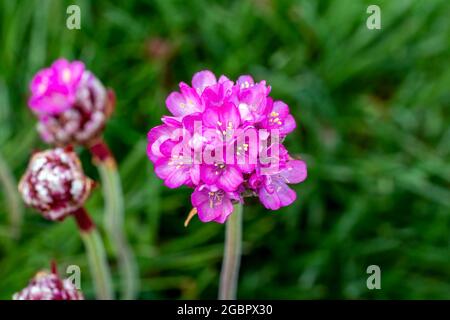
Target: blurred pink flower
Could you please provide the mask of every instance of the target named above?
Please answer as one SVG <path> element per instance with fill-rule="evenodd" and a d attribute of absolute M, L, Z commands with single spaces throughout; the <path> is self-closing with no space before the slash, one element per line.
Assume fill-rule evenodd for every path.
<path fill-rule="evenodd" d="M 29 102 L 29 106 L 39 119 L 38 130 L 43 140 L 49 143 L 58 145 L 77 144 L 87 144 L 100 135 L 114 107 L 115 101 L 114 92 L 106 90 L 102 84 L 90 71 L 86 70 L 84 64 L 79 61 L 70 62 L 64 59 L 58 59 L 48 68 L 43 69 L 36 74 L 30 84 L 31 95 Z"/>

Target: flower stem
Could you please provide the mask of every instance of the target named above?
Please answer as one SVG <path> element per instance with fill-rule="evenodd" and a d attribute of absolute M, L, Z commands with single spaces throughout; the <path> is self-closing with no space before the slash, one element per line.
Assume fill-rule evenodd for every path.
<path fill-rule="evenodd" d="M 123 196 L 120 179 L 115 160 L 113 156 L 104 142 L 101 140 L 97 142 L 97 149 L 91 148 L 93 154 L 96 161 L 101 178 L 106 210 L 105 219 L 105 224 L 108 235 L 113 246 L 117 253 L 118 264 L 122 278 L 122 298 L 128 300 L 136 298 L 138 290 L 138 274 L 137 267 L 134 256 L 128 244 L 124 231 L 124 211 Z"/>
<path fill-rule="evenodd" d="M 219 297 L 220 300 L 235 300 L 236 296 L 238 279 L 242 247 L 242 218 L 243 206 L 240 202 L 234 205 L 234 210 L 226 223 L 226 229 L 224 249 L 224 256 L 223 260 L 220 280 Z"/>
<path fill-rule="evenodd" d="M 20 234 L 23 217 L 23 211 L 16 187 L 17 184 L 6 162 L 0 154 L 0 181 L 3 186 L 4 190 L 5 197 L 5 201 L 8 207 L 8 211 L 10 216 L 11 230 L 11 236 L 14 238 L 18 238 Z"/>
<path fill-rule="evenodd" d="M 86 248 L 91 274 L 94 281 L 94 285 L 96 293 L 96 298 L 99 300 L 110 300 L 114 298 L 113 294 L 111 277 L 103 242 L 97 229 L 84 208 L 81 208 L 74 212 L 75 218 L 80 231 L 80 234 Z"/>

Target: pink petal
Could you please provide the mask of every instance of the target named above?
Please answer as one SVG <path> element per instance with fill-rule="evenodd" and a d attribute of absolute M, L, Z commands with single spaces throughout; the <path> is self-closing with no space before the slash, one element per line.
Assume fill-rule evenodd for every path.
<path fill-rule="evenodd" d="M 186 107 L 186 101 L 183 95 L 178 92 L 173 92 L 167 97 L 166 101 L 166 105 L 169 110 L 175 117 L 179 117 L 185 115 L 186 113 L 185 109 Z"/>
<path fill-rule="evenodd" d="M 182 166 L 178 169 L 172 170 L 172 171 L 165 180 L 165 185 L 170 188 L 177 188 L 187 183 L 190 179 L 190 171 L 188 166 Z"/>
<path fill-rule="evenodd" d="M 296 126 L 296 122 L 293 116 L 289 114 L 282 120 L 282 124 L 280 128 L 280 133 L 284 135 L 286 135 L 290 133 L 295 130 Z"/>
<path fill-rule="evenodd" d="M 203 222 L 208 222 L 212 221 L 217 218 L 218 214 L 215 207 L 210 205 L 208 191 L 210 190 L 202 190 L 200 191 L 198 187 L 191 195 L 191 200 L 192 204 L 197 210 L 199 219 Z"/>
<path fill-rule="evenodd" d="M 203 204 L 204 203 L 209 201 L 209 197 L 207 193 L 202 190 L 199 189 L 201 188 L 196 188 L 192 194 L 191 197 L 192 206 L 197 207 Z"/>
<path fill-rule="evenodd" d="M 225 76 L 223 75 L 219 77 L 218 83 L 222 85 L 223 89 L 225 94 L 229 94 L 232 92 L 234 84 L 233 81 L 232 81 Z"/>
<path fill-rule="evenodd" d="M 167 125 L 167 126 L 176 127 L 181 127 L 181 123 L 182 117 L 164 116 L 161 119 L 163 123 Z"/>
<path fill-rule="evenodd" d="M 70 63 L 67 59 L 61 58 L 56 60 L 52 63 L 51 68 L 53 69 L 59 73 L 62 73 L 63 70 L 67 68 L 70 68 Z"/>
<path fill-rule="evenodd" d="M 293 184 L 299 183 L 303 181 L 307 178 L 307 166 L 305 162 L 301 160 L 291 160 L 287 162 L 286 167 L 280 174 L 282 176 L 286 183 Z"/>
<path fill-rule="evenodd" d="M 243 178 L 242 174 L 237 168 L 233 166 L 227 165 L 223 170 L 219 176 L 217 183 L 218 187 L 226 191 L 233 192 L 231 191 L 236 191 L 239 186 L 239 185 L 243 183 Z"/>
<path fill-rule="evenodd" d="M 238 106 L 239 111 L 242 121 L 253 121 L 253 116 L 251 112 L 250 107 L 248 104 L 244 103 L 240 103 Z"/>
<path fill-rule="evenodd" d="M 202 124 L 202 114 L 200 113 L 194 113 L 183 117 L 182 122 L 183 127 L 187 130 L 192 134 L 197 133 L 201 134 Z"/>
<path fill-rule="evenodd" d="M 234 209 L 232 202 L 228 199 L 230 198 L 224 198 L 221 208 L 221 212 L 220 214 L 214 221 L 221 224 L 225 223 L 228 218 L 232 213 Z"/>
<path fill-rule="evenodd" d="M 220 215 L 220 211 L 218 211 L 216 207 L 211 207 L 207 201 L 203 203 L 198 206 L 196 206 L 198 212 L 198 216 L 201 221 L 204 222 L 209 222 L 214 220 Z"/>
<path fill-rule="evenodd" d="M 237 108 L 231 103 L 225 103 L 220 109 L 220 116 L 223 128 L 228 128 L 231 124 L 231 129 L 235 130 L 239 128 L 240 122 L 240 114 Z"/>
<path fill-rule="evenodd" d="M 155 164 L 155 173 L 159 178 L 164 180 L 165 179 L 173 172 L 173 166 L 169 164 L 170 159 L 166 158 L 162 158 L 162 159 L 157 160 Z"/>
<path fill-rule="evenodd" d="M 50 84 L 49 83 L 51 77 L 53 73 L 52 69 L 47 68 L 39 71 L 33 78 L 30 84 L 30 89 L 32 93 L 32 95 L 39 96 L 43 94 L 47 91 Z"/>
<path fill-rule="evenodd" d="M 211 185 L 215 184 L 219 177 L 219 176 L 220 175 L 216 174 L 217 170 L 217 167 L 213 165 L 202 165 L 200 169 L 200 177 L 203 182 L 207 184 Z"/>
<path fill-rule="evenodd" d="M 238 78 L 237 83 L 239 86 L 240 87 L 247 88 L 254 85 L 254 81 L 252 77 L 248 75 L 243 75 Z"/>
<path fill-rule="evenodd" d="M 282 206 L 287 206 L 293 203 L 296 199 L 296 193 L 284 183 L 278 180 L 275 184 L 275 188 L 276 188 L 275 192 L 279 198 L 281 207 Z"/>
<path fill-rule="evenodd" d="M 155 172 L 157 176 L 165 181 L 165 185 L 170 188 L 175 188 L 179 187 L 187 182 L 190 178 L 189 173 L 189 167 L 191 166 L 185 165 L 179 165 L 171 164 L 169 158 L 165 158 L 158 160 L 155 164 Z"/>
<path fill-rule="evenodd" d="M 266 189 L 265 188 L 261 188 L 258 193 L 259 198 L 262 204 L 268 209 L 275 210 L 277 210 L 281 207 L 280 200 L 276 193 L 271 193 L 273 194 L 268 193 Z"/>
<path fill-rule="evenodd" d="M 223 84 L 221 83 L 231 82 L 231 80 L 227 77 L 225 75 L 221 75 L 219 78 L 218 83 Z"/>
<path fill-rule="evenodd" d="M 184 83 L 180 83 L 180 90 L 185 99 L 187 107 L 187 110 L 191 113 L 203 111 L 203 107 L 202 107 L 200 98 L 195 89 L 194 89 L 190 87 L 186 84 Z"/>
<path fill-rule="evenodd" d="M 174 147 L 179 145 L 179 142 L 177 141 L 171 140 L 169 139 L 164 141 L 159 145 L 159 149 L 162 155 L 166 157 L 170 157 L 172 153 L 172 151 Z"/>
<path fill-rule="evenodd" d="M 212 86 L 213 85 L 217 83 L 216 77 L 215 76 L 212 72 L 208 70 L 204 70 L 197 73 L 193 76 L 192 81 L 192 85 L 197 91 L 199 95 L 201 95 L 206 87 Z"/>
<path fill-rule="evenodd" d="M 250 173 L 254 171 L 255 167 L 255 165 L 248 162 L 248 158 L 245 158 L 245 162 L 240 163 L 239 161 L 237 165 L 238 166 L 240 170 L 244 173 Z"/>
<path fill-rule="evenodd" d="M 202 117 L 203 125 L 210 128 L 215 128 L 218 126 L 219 118 L 219 113 L 217 108 L 213 107 L 208 107 L 204 112 Z"/>
<path fill-rule="evenodd" d="M 165 125 L 161 125 L 156 127 L 155 127 L 150 130 L 147 135 L 148 144 L 147 145 L 147 155 L 154 163 L 158 159 L 164 156 L 160 149 L 160 145 L 165 141 L 169 139 L 171 133 L 171 129 Z"/>
<path fill-rule="evenodd" d="M 193 165 L 190 170 L 190 178 L 192 182 L 194 185 L 198 185 L 200 181 L 200 165 L 196 165 L 198 164 L 194 165 Z"/>
<path fill-rule="evenodd" d="M 289 109 L 288 105 L 281 101 L 275 101 L 273 104 L 273 111 L 278 113 L 280 118 L 282 118 L 286 117 L 289 113 Z"/>

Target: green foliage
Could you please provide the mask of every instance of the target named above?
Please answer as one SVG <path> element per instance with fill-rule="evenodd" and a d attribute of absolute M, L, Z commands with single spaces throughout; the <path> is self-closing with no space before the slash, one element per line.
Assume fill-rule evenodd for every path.
<path fill-rule="evenodd" d="M 299 197 L 293 206 L 271 213 L 255 201 L 248 201 L 244 213 L 244 250 L 238 298 L 390 298 L 405 299 L 450 298 L 450 256 L 449 252 L 450 210 L 450 63 L 450 1 L 355 1 L 351 0 L 307 1 L 268 0 L 234 1 L 178 0 L 130 1 L 18 1 L 0 0 L 0 152 L 15 179 L 19 179 L 33 150 L 45 148 L 35 132 L 35 119 L 27 107 L 28 84 L 33 74 L 59 57 L 82 60 L 107 85 L 117 90 L 118 107 L 106 130 L 105 137 L 117 156 L 126 197 L 126 229 L 139 263 L 142 284 L 139 298 L 216 298 L 224 234 L 223 225 L 201 223 L 195 218 L 186 229 L 182 224 L 190 208 L 189 190 L 168 190 L 155 176 L 146 155 L 146 133 L 166 111 L 164 104 L 165 97 L 181 81 L 189 81 L 194 72 L 205 69 L 231 76 L 249 73 L 259 80 L 266 79 L 272 87 L 272 96 L 289 104 L 300 126 L 285 142 L 292 152 L 300 154 L 309 164 L 309 176 L 306 182 L 295 187 Z M 0 186 L 0 298 L 9 299 L 14 292 L 22 288 L 37 270 L 47 267 L 53 258 L 59 262 L 62 272 L 66 265 L 77 264 L 82 268 L 82 287 L 89 298 L 93 293 L 84 250 L 73 220 L 58 224 L 45 221 L 31 210 L 26 210 L 21 239 L 16 241 L 8 235 L 7 192 Z M 382 30 L 366 29 L 366 8 L 370 3 L 381 6 Z M 67 5 L 75 3 L 81 7 L 81 30 L 68 30 L 65 26 Z M 382 290 L 366 289 L 366 267 L 372 264 L 380 265 Z M 102 221 L 102 198 L 99 187 L 86 205 L 99 225 Z M 85 150 L 79 149 L 87 173 L 98 181 L 98 175 Z M 117 265 L 111 266 L 118 286 Z"/>

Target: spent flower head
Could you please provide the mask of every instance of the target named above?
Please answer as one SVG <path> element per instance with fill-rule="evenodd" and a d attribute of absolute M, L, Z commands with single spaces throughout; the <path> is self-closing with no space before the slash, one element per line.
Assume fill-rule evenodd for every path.
<path fill-rule="evenodd" d="M 307 171 L 306 162 L 291 157 L 282 143 L 287 135 L 296 128 L 296 122 L 289 109 L 288 105 L 281 101 L 275 101 L 269 96 L 271 89 L 264 81 L 256 82 L 248 75 L 240 76 L 235 83 L 223 75 L 217 79 L 212 72 L 206 70 L 197 73 L 193 76 L 191 85 L 181 82 L 179 86 L 180 90 L 170 94 L 166 100 L 166 105 L 171 114 L 162 118 L 163 124 L 151 129 L 148 134 L 147 155 L 153 163 L 157 176 L 162 179 L 169 188 L 176 188 L 184 185 L 194 189 L 191 199 L 201 221 L 206 222 L 212 221 L 224 223 L 233 210 L 232 202 L 243 202 L 244 196 L 257 196 L 266 208 L 273 210 L 289 205 L 296 199 L 296 193 L 288 185 L 302 182 L 306 179 Z"/>

